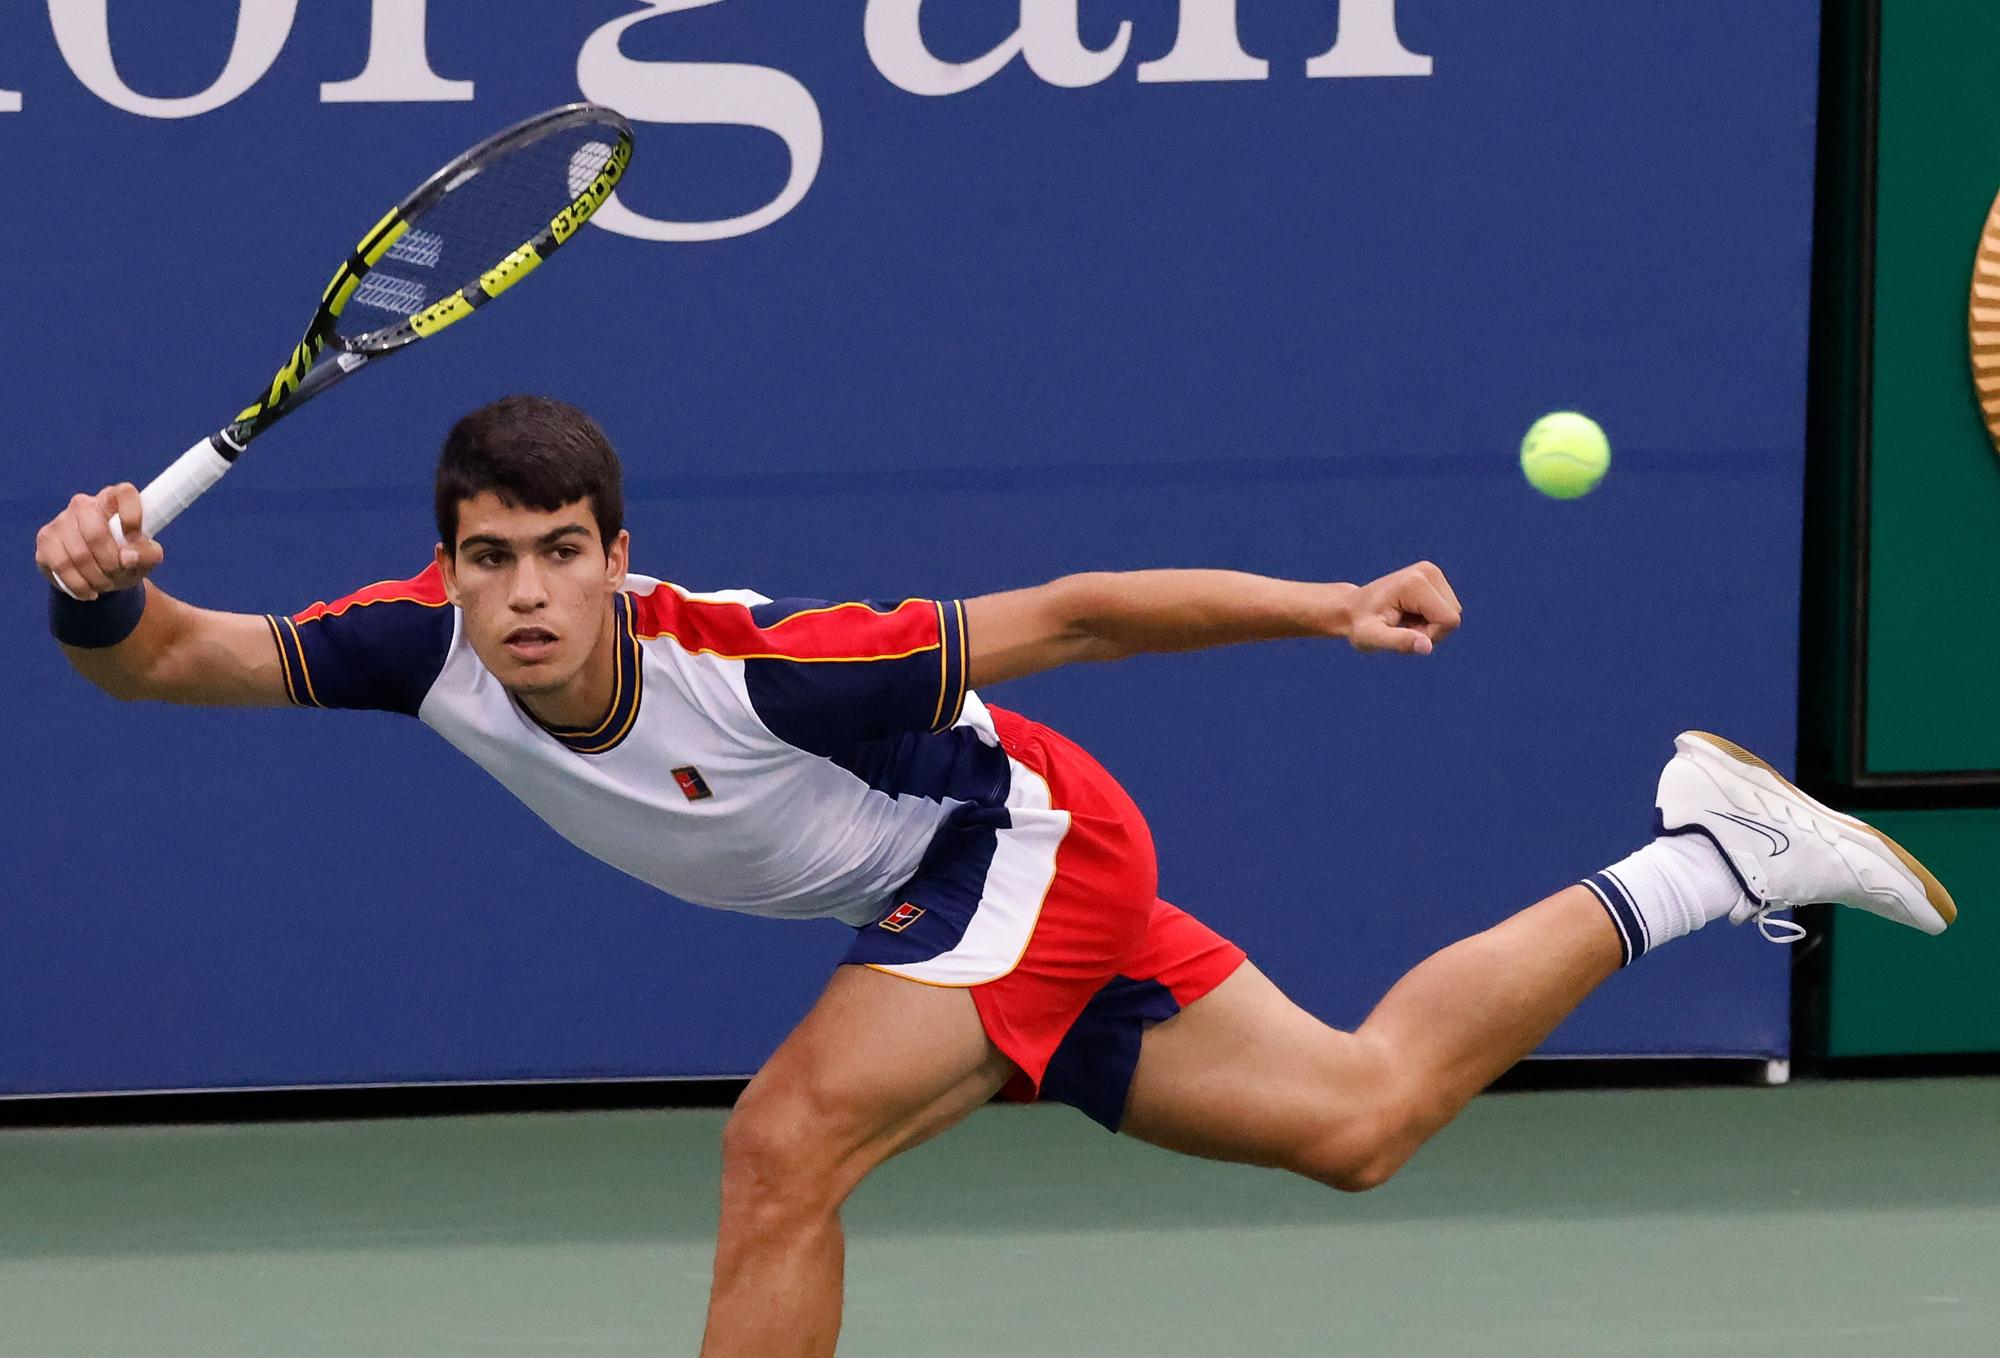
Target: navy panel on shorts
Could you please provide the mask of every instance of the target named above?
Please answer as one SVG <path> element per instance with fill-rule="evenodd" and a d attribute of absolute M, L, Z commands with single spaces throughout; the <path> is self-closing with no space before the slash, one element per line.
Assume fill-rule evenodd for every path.
<path fill-rule="evenodd" d="M 1006 806 L 967 805 L 956 808 L 935 834 L 914 877 L 895 894 L 883 918 L 858 928 L 844 962 L 859 965 L 904 966 L 930 960 L 957 948 L 981 903 L 997 844 L 995 831 L 1009 827 L 1011 820 Z"/>
<path fill-rule="evenodd" d="M 1146 1028 L 1179 1014 L 1181 1006 L 1167 987 L 1155 980 L 1138 980 L 1118 975 L 1097 992 L 1056 1050 L 1041 1083 L 1041 1098 L 1071 1105 L 1114 1133 L 1120 1128 Z"/>

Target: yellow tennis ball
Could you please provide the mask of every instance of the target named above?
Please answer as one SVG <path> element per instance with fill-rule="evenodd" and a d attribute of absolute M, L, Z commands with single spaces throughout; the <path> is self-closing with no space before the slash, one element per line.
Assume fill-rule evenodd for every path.
<path fill-rule="evenodd" d="M 1610 448 L 1604 432 L 1594 420 L 1576 411 L 1560 411 L 1543 416 L 1530 427 L 1521 445 L 1520 464 L 1528 482 L 1545 496 L 1565 500 L 1577 498 L 1596 488 L 1610 465 Z"/>

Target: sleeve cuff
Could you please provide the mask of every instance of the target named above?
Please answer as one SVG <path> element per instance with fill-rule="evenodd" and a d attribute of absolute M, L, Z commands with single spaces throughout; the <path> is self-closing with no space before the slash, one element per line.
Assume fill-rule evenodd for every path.
<path fill-rule="evenodd" d="M 968 639 L 964 602 L 959 600 L 939 603 L 940 651 L 940 684 L 938 716 L 932 727 L 933 732 L 946 730 L 956 723 L 961 715 L 967 690 Z"/>
<path fill-rule="evenodd" d="M 314 693 L 301 639 L 296 626 L 289 618 L 266 614 L 266 618 L 279 654 L 287 695 L 294 705 L 304 707 L 323 707 Z"/>

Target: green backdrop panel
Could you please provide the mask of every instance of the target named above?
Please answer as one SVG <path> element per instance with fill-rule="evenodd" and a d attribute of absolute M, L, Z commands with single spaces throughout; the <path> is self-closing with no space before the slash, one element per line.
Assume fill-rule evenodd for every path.
<path fill-rule="evenodd" d="M 1834 922 L 1829 981 L 1827 1055 L 1850 1056 L 1963 1053 L 2000 1050 L 2000 827 L 2000 810 L 1974 809 L 1868 813 L 1870 819 L 1930 867 L 1953 893 L 1962 911 L 1958 922 L 1936 939 L 1858 912 L 1842 911 Z"/>
<path fill-rule="evenodd" d="M 1990 699 L 2000 675 L 2000 471 L 1984 431 L 1968 374 L 1965 314 L 1969 274 L 1980 228 L 2000 183 L 2000 83 L 1992 74 L 2000 51 L 2000 7 L 1989 0 L 1884 0 L 1882 8 L 1872 424 L 1871 523 L 1865 770 L 1871 773 L 2000 768 L 2000 729 Z"/>

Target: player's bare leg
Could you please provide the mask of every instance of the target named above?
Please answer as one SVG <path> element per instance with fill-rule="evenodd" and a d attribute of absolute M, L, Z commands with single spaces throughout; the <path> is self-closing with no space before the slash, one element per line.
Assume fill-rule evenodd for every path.
<path fill-rule="evenodd" d="M 1250 963 L 1215 989 L 1145 1035 L 1121 1131 L 1156 1144 L 1198 1155 L 1286 1168 L 1346 1190 L 1370 1188 L 1386 1179 L 1487 1084 L 1539 1044 L 1621 961 L 1620 945 L 1609 916 L 1580 885 L 1557 894 L 1494 927 L 1436 953 L 1399 981 L 1355 1033 L 1334 1030 L 1298 1007 Z"/>
<path fill-rule="evenodd" d="M 1144 1037 L 1122 1129 L 1149 1141 L 1197 1154 L 1288 1168 L 1341 1188 L 1364 1189 L 1383 1182 L 1482 1088 L 1533 1048 L 1623 962 L 1714 921 L 1750 922 L 1776 940 L 1794 926 L 1767 916 L 1798 903 L 1827 902 L 1857 907 L 1931 934 L 1941 932 L 1957 913 L 1949 894 L 1929 871 L 1874 827 L 1820 805 L 1755 756 L 1719 737 L 1689 731 L 1662 773 L 1657 801 L 1663 835 L 1619 863 L 1426 960 L 1396 984 L 1354 1034 L 1336 1031 L 1303 1012 L 1250 965 Z"/>
<path fill-rule="evenodd" d="M 856 966 L 841 966 L 816 1005 L 745 1090 L 724 1133 L 721 1225 L 702 1358 L 824 1358 L 835 1351 L 841 1316 L 844 1246 L 839 1214 L 842 1203 L 866 1174 L 887 1159 L 957 1123 L 996 1094 L 1015 1069 L 987 1040 L 969 992 L 924 985 Z"/>

